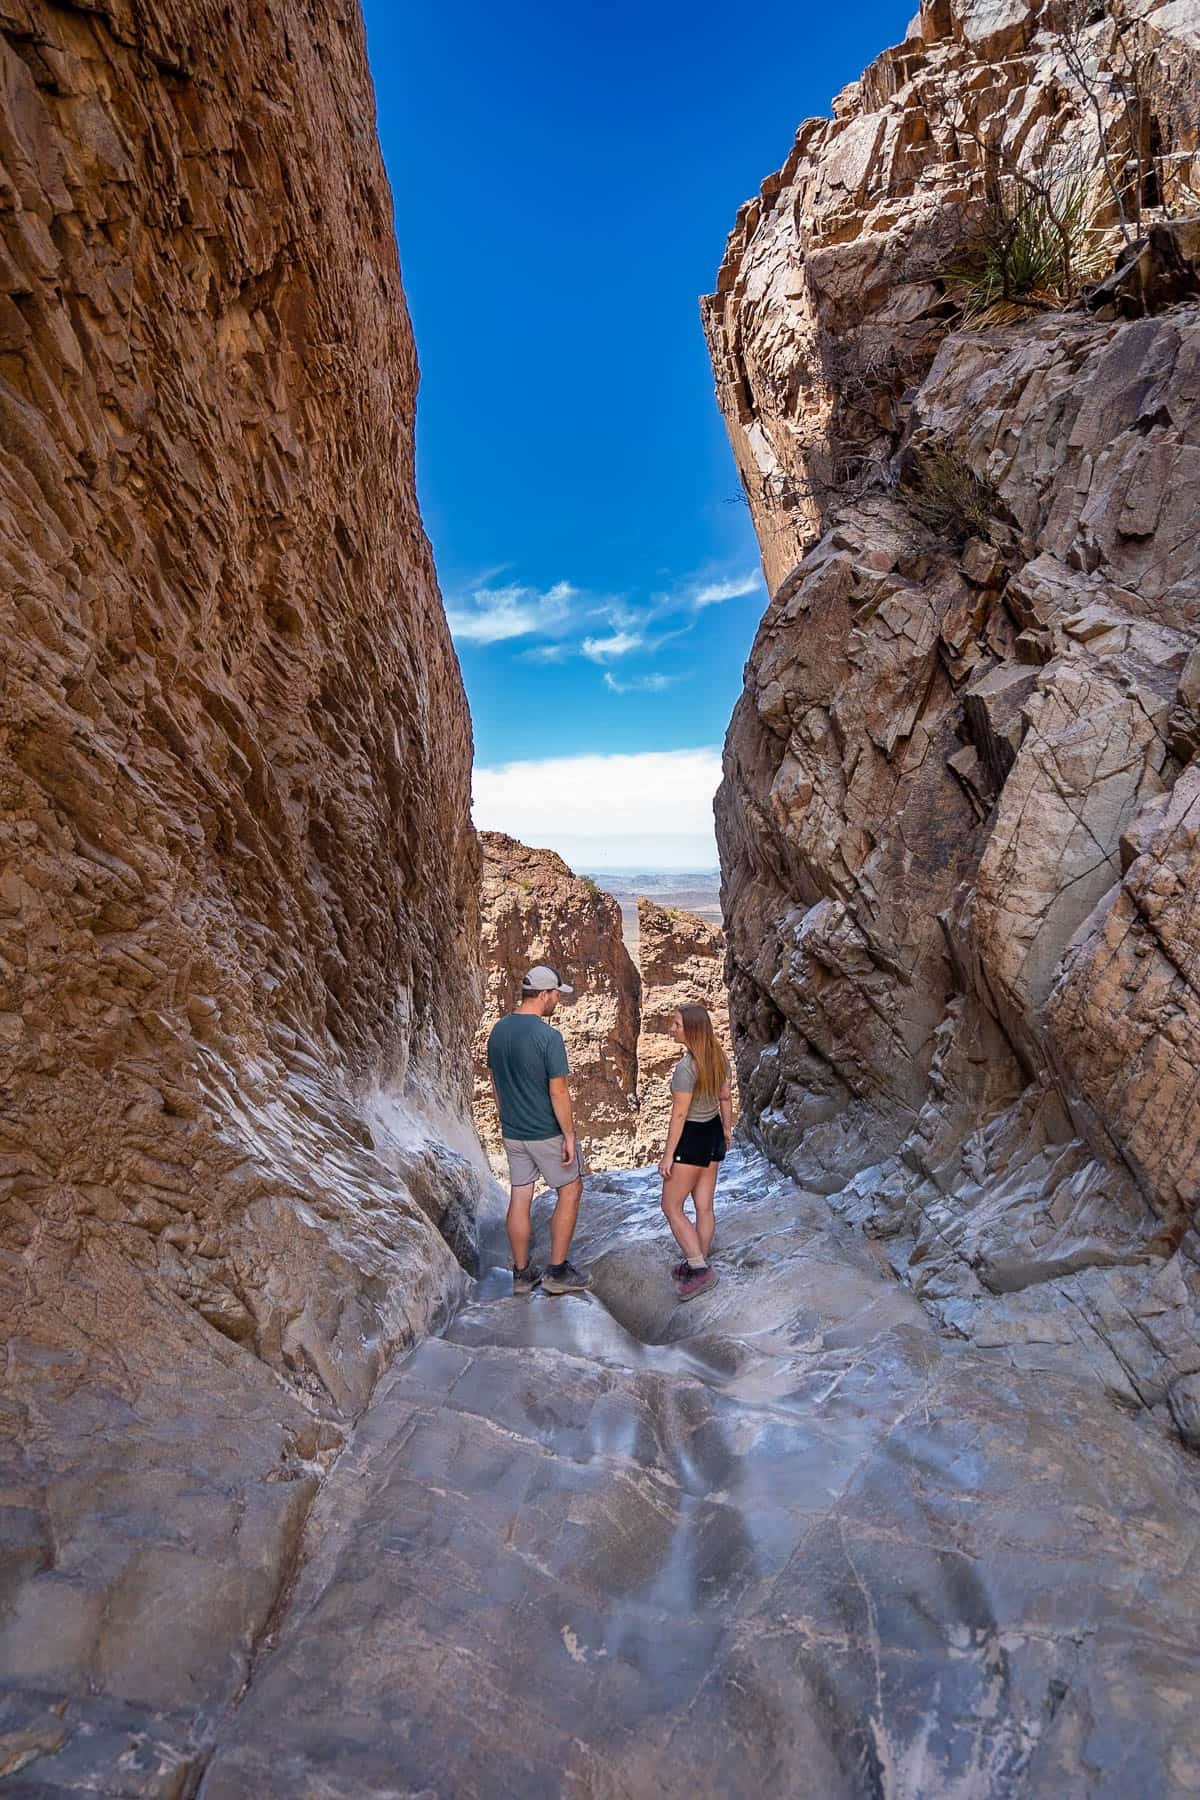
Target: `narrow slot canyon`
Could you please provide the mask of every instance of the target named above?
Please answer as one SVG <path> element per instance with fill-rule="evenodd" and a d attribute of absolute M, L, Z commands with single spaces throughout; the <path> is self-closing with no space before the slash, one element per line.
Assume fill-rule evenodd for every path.
<path fill-rule="evenodd" d="M 1200 1787 L 1200 538 L 1200 0 L 928 0 L 739 209 L 698 322 L 767 589 L 725 739 L 714 816 L 720 883 L 677 904 L 503 831 L 476 829 L 479 762 L 462 652 L 481 615 L 443 598 L 417 498 L 417 367 L 359 0 L 0 0 L 0 1800 L 630 1800 L 791 1794 L 809 1800 L 1176 1800 Z M 572 1253 L 590 1291 L 513 1293 L 503 1145 L 484 1058 L 488 1034 L 539 961 L 563 970 L 577 991 L 559 1013 L 587 1176 Z M 715 1286 L 682 1305 L 660 1200 L 679 1007 L 705 1005 L 730 1060 L 739 1126 L 716 1188 Z M 613 675 L 624 624 L 580 654 L 612 697 L 668 693 L 671 674 Z M 756 591 L 757 578 L 692 584 L 689 618 Z M 567 652 L 555 637 L 522 654 L 553 674 Z M 545 1261 L 550 1200 L 537 1194 L 533 1246 Z"/>

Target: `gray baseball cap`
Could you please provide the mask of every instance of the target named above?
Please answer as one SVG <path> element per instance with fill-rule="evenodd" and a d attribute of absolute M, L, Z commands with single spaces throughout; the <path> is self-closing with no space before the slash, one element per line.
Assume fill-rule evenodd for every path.
<path fill-rule="evenodd" d="M 566 995 L 574 994 L 574 987 L 563 981 L 558 971 L 547 965 L 537 965 L 529 970 L 522 980 L 521 987 L 522 993 L 528 995 L 555 990 Z"/>

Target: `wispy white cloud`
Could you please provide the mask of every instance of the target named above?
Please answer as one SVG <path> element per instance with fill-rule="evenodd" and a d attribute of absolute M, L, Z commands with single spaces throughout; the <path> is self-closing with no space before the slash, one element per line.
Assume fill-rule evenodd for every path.
<path fill-rule="evenodd" d="M 671 675 L 655 672 L 626 681 L 621 681 L 609 671 L 604 674 L 604 684 L 611 691 L 617 694 L 626 694 L 634 692 L 661 692 L 683 679 L 682 675 Z"/>
<path fill-rule="evenodd" d="M 541 645 L 516 653 L 519 660 L 541 664 L 554 664 L 561 663 L 574 653 L 575 647 L 566 641 Z"/>
<path fill-rule="evenodd" d="M 482 829 L 502 830 L 531 845 L 554 844 L 553 832 L 600 842 L 667 833 L 710 844 L 712 839 L 712 801 L 721 777 L 720 752 L 711 747 L 639 753 L 590 754 L 521 761 L 474 770 L 475 823 Z"/>
<path fill-rule="evenodd" d="M 447 621 L 456 640 L 484 645 L 541 633 L 552 634 L 566 627 L 579 591 L 568 582 L 562 580 L 543 592 L 513 583 L 500 587 L 475 586 L 461 601 L 447 606 Z"/>
<path fill-rule="evenodd" d="M 762 586 L 762 579 L 758 571 L 752 571 L 743 576 L 709 582 L 697 588 L 691 596 L 691 603 L 697 610 L 732 599 L 748 595 Z"/>
<path fill-rule="evenodd" d="M 602 665 L 638 651 L 654 652 L 667 640 L 694 630 L 699 613 L 710 606 L 753 593 L 762 586 L 759 574 L 755 571 L 729 577 L 697 576 L 633 604 L 624 594 L 598 595 L 563 579 L 544 590 L 516 582 L 499 583 L 482 576 L 446 605 L 451 634 L 461 643 L 487 647 L 526 637 L 543 641 L 520 654 L 534 661 L 558 662 L 573 654 Z"/>
<path fill-rule="evenodd" d="M 627 654 L 642 647 L 644 640 L 641 634 L 635 631 L 620 629 L 605 637 L 589 636 L 583 639 L 580 648 L 585 657 L 596 662 L 604 662 Z"/>

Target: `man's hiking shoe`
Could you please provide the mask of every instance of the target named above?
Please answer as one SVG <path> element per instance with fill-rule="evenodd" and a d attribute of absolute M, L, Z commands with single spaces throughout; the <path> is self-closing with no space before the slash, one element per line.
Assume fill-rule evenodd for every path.
<path fill-rule="evenodd" d="M 681 1302 L 690 1300 L 714 1287 L 717 1281 L 716 1272 L 709 1266 L 694 1271 L 689 1265 L 684 1275 L 676 1281 L 676 1293 Z"/>
<path fill-rule="evenodd" d="M 519 1270 L 514 1267 L 513 1272 L 513 1295 L 527 1295 L 543 1280 L 542 1271 L 530 1262 L 524 1269 Z"/>
<path fill-rule="evenodd" d="M 585 1291 L 591 1287 L 591 1277 L 580 1272 L 568 1261 L 555 1272 L 554 1266 L 549 1267 L 545 1272 L 542 1282 L 544 1293 L 559 1295 L 570 1292 Z"/>

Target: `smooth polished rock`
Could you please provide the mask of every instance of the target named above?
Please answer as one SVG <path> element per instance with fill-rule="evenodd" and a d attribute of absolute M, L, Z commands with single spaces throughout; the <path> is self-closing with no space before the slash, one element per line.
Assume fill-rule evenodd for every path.
<path fill-rule="evenodd" d="M 1200 1586 L 1193 1553 L 1200 1487 L 1191 1455 L 1080 1382 L 1020 1373 L 933 1332 L 927 1314 L 883 1269 L 869 1244 L 831 1219 L 826 1205 L 739 1152 L 727 1164 L 718 1193 L 718 1288 L 684 1307 L 674 1301 L 656 1183 L 646 1175 L 601 1177 L 590 1185 L 577 1252 L 596 1272 L 591 1295 L 513 1299 L 498 1272 L 441 1338 L 425 1342 L 390 1373 L 316 1503 L 293 1596 L 207 1766 L 200 1800 L 533 1795 L 809 1795 L 932 1800 L 1017 1796 L 1183 1796 L 1200 1773 L 1200 1657 L 1193 1626 Z"/>

